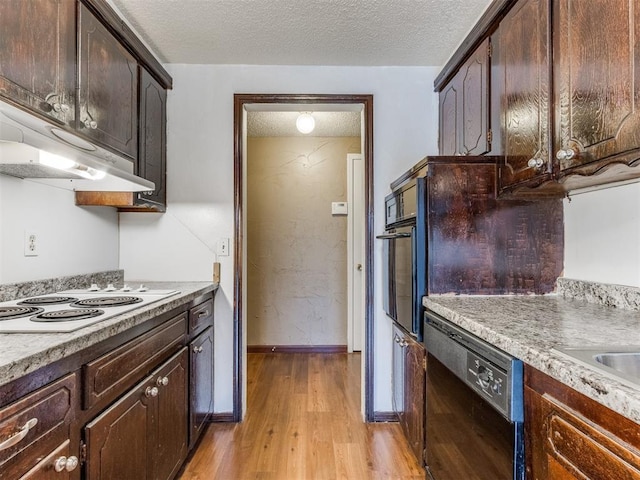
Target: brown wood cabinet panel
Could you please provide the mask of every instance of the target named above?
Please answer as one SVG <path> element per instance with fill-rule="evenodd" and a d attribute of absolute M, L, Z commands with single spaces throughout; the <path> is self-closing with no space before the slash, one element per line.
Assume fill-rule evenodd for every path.
<path fill-rule="evenodd" d="M 527 365 L 525 379 L 525 432 L 528 451 L 527 469 L 529 478 L 536 480 L 557 479 L 572 479 L 625 480 L 640 479 L 640 426 Z"/>
<path fill-rule="evenodd" d="M 85 471 L 87 480 L 136 479 L 144 479 L 149 478 L 147 474 L 147 460 L 153 451 L 152 422 L 152 397 L 145 395 L 146 388 L 153 386 L 153 377 L 149 376 L 132 390 L 84 428 L 87 453 Z"/>
<path fill-rule="evenodd" d="M 190 378 L 190 433 L 189 444 L 192 449 L 213 412 L 214 376 L 214 336 L 213 327 L 209 327 L 189 344 L 191 369 Z"/>
<path fill-rule="evenodd" d="M 428 227 L 428 293 L 441 294 L 455 292 L 460 294 L 547 293 L 554 291 L 556 279 L 562 273 L 564 228 L 562 201 L 555 199 L 536 201 L 498 199 L 495 192 L 497 184 L 497 165 L 488 162 L 480 163 L 462 157 L 449 163 L 429 164 L 427 196 L 428 222 L 432 227 Z"/>
<path fill-rule="evenodd" d="M 187 455 L 188 445 L 188 419 L 189 411 L 187 383 L 189 355 L 185 347 L 180 353 L 173 357 L 162 367 L 153 373 L 159 393 L 155 399 L 157 404 L 154 420 L 155 435 L 153 453 L 150 462 L 150 478 L 161 480 L 168 480 L 174 477 L 180 468 Z"/>
<path fill-rule="evenodd" d="M 113 150 L 133 159 L 137 159 L 138 137 L 138 67 L 134 58 L 93 15 L 84 5 L 80 4 L 79 14 L 79 108 L 78 129 L 91 139 Z"/>
<path fill-rule="evenodd" d="M 462 109 L 460 132 L 460 153 L 464 155 L 483 155 L 491 151 L 491 142 L 489 137 L 490 123 L 489 101 L 490 89 L 490 39 L 486 38 L 479 46 L 474 53 L 462 67 L 460 73 L 461 77 Z"/>
<path fill-rule="evenodd" d="M 213 317 L 214 313 L 213 306 L 213 299 L 210 299 L 190 309 L 189 314 L 189 331 L 191 335 L 195 334 L 207 327 L 213 324 Z"/>
<path fill-rule="evenodd" d="M 440 155 L 482 155 L 491 151 L 490 130 L 490 39 L 486 38 L 478 47 L 467 61 L 462 65 L 457 73 L 439 94 L 439 102 L 440 134 L 439 141 Z"/>
<path fill-rule="evenodd" d="M 64 470 L 58 472 L 55 468 L 56 459 L 57 460 L 63 457 L 68 458 L 73 455 L 70 448 L 70 441 L 68 440 L 60 445 L 47 456 L 40 461 L 27 473 L 20 477 L 20 480 L 46 480 L 51 479 L 70 480 L 75 477 L 76 473 L 77 472 Z M 73 470 L 80 470 L 79 466 Z"/>
<path fill-rule="evenodd" d="M 405 339 L 407 345 L 404 350 L 405 357 L 404 394 L 404 409 L 400 416 L 400 422 L 411 449 L 422 466 L 425 462 L 424 456 L 425 442 L 425 399 L 426 377 L 426 351 L 423 345 L 407 335 Z"/>
<path fill-rule="evenodd" d="M 105 406 L 128 388 L 138 382 L 142 376 L 148 373 L 160 362 L 178 350 L 183 341 L 186 333 L 187 313 L 183 313 L 139 337 L 84 365 L 82 370 L 84 391 L 83 402 L 84 409 L 99 404 Z"/>
<path fill-rule="evenodd" d="M 556 114 L 556 132 L 554 151 L 558 156 L 560 170 L 565 171 L 632 150 L 640 149 L 640 76 L 637 72 L 640 67 L 640 3 L 636 0 L 595 0 L 586 2 L 563 0 L 555 0 L 554 5 L 554 71 Z M 575 152 L 573 157 L 566 158 L 562 153 L 568 150 Z"/>
<path fill-rule="evenodd" d="M 499 74 L 502 95 L 501 106 L 503 117 L 503 147 L 505 162 L 501 170 L 501 188 L 535 180 L 539 183 L 550 178 L 552 167 L 549 156 L 550 130 L 550 75 L 549 71 L 550 47 L 550 21 L 548 0 L 520 0 L 511 10 L 501 22 L 498 35 L 500 45 Z"/>
<path fill-rule="evenodd" d="M 458 99 L 457 82 L 451 81 L 439 94 L 439 151 L 440 155 L 446 155 L 450 156 L 458 154 L 457 138 L 458 112 Z"/>
<path fill-rule="evenodd" d="M 138 193 L 136 204 L 154 206 L 163 211 L 166 204 L 166 105 L 167 91 L 142 67 L 140 71 L 139 144 L 138 167 L 137 174 L 142 177 L 155 183 L 155 189 L 152 193 L 142 192 Z"/>
<path fill-rule="evenodd" d="M 86 473 L 88 479 L 149 479 L 160 480 L 173 478 L 186 457 L 188 432 L 188 406 L 187 373 L 188 351 L 183 348 L 84 428 L 87 450 Z"/>
<path fill-rule="evenodd" d="M 76 102 L 75 97 L 76 46 L 75 25 L 75 14 L 76 2 L 72 0 L 2 0 L 0 4 L 0 68 L 0 95 L 10 100 L 58 122 L 74 126 Z"/>
<path fill-rule="evenodd" d="M 70 425 L 74 418 L 77 406 L 77 395 L 76 374 L 70 374 L 26 396 L 14 403 L 0 409 L 0 443 L 12 437 L 22 439 L 14 445 L 0 451 L 0 479 L 12 480 L 20 477 L 29 472 L 37 479 L 36 472 L 46 468 L 40 461 L 57 450 L 59 446 L 69 440 L 70 432 Z M 29 429 L 26 425 L 31 419 L 32 424 Z"/>

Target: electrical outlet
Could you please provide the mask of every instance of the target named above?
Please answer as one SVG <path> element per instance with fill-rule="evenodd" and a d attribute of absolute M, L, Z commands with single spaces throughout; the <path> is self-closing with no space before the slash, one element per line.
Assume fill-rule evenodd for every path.
<path fill-rule="evenodd" d="M 218 256 L 228 256 L 229 254 L 229 238 L 220 238 L 217 244 L 217 252 L 216 252 Z"/>
<path fill-rule="evenodd" d="M 26 231 L 24 238 L 24 256 L 39 256 L 38 243 L 38 236 L 35 232 L 31 231 Z"/>

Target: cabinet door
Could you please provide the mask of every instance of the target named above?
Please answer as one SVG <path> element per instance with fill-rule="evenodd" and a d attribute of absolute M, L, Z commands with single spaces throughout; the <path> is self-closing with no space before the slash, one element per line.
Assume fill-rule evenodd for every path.
<path fill-rule="evenodd" d="M 554 147 L 562 171 L 567 170 L 632 150 L 637 150 L 640 146 L 640 53 L 640 2 L 633 0 L 599 0 L 581 1 L 555 0 L 554 5 L 554 71 L 556 114 L 556 139 Z"/>
<path fill-rule="evenodd" d="M 439 94 L 439 154 L 451 156 L 458 154 L 457 140 L 458 110 L 458 98 L 459 100 L 458 86 L 456 81 L 457 77 L 454 77 Z"/>
<path fill-rule="evenodd" d="M 402 422 L 404 405 L 404 370 L 405 366 L 404 353 L 404 333 L 394 323 L 393 328 L 392 361 L 392 403 L 393 409 L 397 416 L 399 421 Z"/>
<path fill-rule="evenodd" d="M 490 41 L 488 37 L 480 45 L 466 62 L 460 68 L 454 77 L 441 91 L 439 95 L 439 124 L 440 130 L 439 145 L 440 155 L 482 155 L 488 153 L 491 149 L 490 132 L 490 90 L 489 86 L 490 74 Z"/>
<path fill-rule="evenodd" d="M 148 377 L 142 382 L 85 427 L 85 438 L 87 447 L 86 468 L 86 478 L 90 480 L 135 479 L 140 480 L 150 478 L 147 473 L 147 460 L 154 450 L 151 419 L 154 406 L 154 398 L 147 389 L 153 386 L 154 377 Z"/>
<path fill-rule="evenodd" d="M 570 480 L 577 479 L 640 480 L 640 426 L 555 380 L 527 366 L 525 372 L 525 430 L 527 450 L 527 478 L 534 480 Z"/>
<path fill-rule="evenodd" d="M 90 12 L 85 6 L 81 4 L 79 18 L 79 116 L 78 129 L 93 140 L 109 148 L 132 158 L 137 156 L 138 73 L 136 60 L 129 53 Z"/>
<path fill-rule="evenodd" d="M 150 193 L 137 193 L 140 203 L 150 203 L 164 207 L 166 203 L 166 103 L 167 91 L 144 69 L 140 67 L 140 105 L 139 118 L 140 122 L 139 131 L 138 175 L 155 183 L 155 190 Z"/>
<path fill-rule="evenodd" d="M 550 89 L 549 56 L 549 15 L 548 0 L 520 0 L 500 23 L 499 31 L 500 59 L 499 79 L 502 89 L 501 107 L 503 114 L 503 147 L 505 162 L 501 169 L 501 187 L 507 187 L 526 182 L 542 181 L 549 177 L 552 170 L 549 151 L 550 133 L 549 115 Z"/>
<path fill-rule="evenodd" d="M 491 149 L 491 143 L 489 137 L 490 126 L 489 122 L 490 114 L 489 110 L 490 48 L 490 38 L 486 38 L 480 45 L 469 59 L 464 64 L 457 75 L 460 79 L 460 90 L 462 94 L 461 111 L 459 117 L 460 124 L 459 129 L 459 153 L 466 155 L 482 155 L 488 153 Z"/>
<path fill-rule="evenodd" d="M 154 442 L 153 447 L 149 454 L 150 478 L 157 480 L 165 480 L 173 478 L 179 469 L 187 454 L 187 430 L 188 402 L 187 379 L 188 351 L 184 347 L 181 352 L 177 354 L 152 374 L 159 392 L 155 398 L 157 405 L 153 418 Z"/>
<path fill-rule="evenodd" d="M 190 389 L 191 393 L 190 418 L 190 438 L 189 442 L 190 448 L 193 447 L 200 435 L 213 410 L 214 376 L 213 365 L 214 360 L 213 339 L 213 327 L 209 327 L 195 339 L 190 344 L 191 368 Z"/>
<path fill-rule="evenodd" d="M 72 0 L 1 0 L 0 5 L 0 69 L 0 95 L 57 121 L 73 126 L 75 115 L 75 69 L 76 65 L 75 8 L 76 2 Z"/>
<path fill-rule="evenodd" d="M 424 464 L 425 432 L 425 399 L 426 377 L 426 352 L 423 345 L 408 336 L 405 336 L 406 347 L 404 349 L 405 372 L 404 377 L 404 410 L 401 422 L 410 447 L 422 466 Z"/>

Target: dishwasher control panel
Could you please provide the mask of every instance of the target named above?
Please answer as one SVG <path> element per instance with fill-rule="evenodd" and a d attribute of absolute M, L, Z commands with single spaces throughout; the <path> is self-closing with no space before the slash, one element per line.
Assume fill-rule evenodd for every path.
<path fill-rule="evenodd" d="M 467 351 L 467 371 L 466 380 L 469 385 L 489 399 L 496 408 L 504 412 L 508 412 L 508 404 L 509 378 L 505 372 L 499 369 L 494 365 L 470 351 Z"/>

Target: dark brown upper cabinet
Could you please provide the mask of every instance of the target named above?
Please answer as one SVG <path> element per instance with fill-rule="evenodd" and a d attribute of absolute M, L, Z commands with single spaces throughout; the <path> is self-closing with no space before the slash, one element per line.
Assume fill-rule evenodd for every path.
<path fill-rule="evenodd" d="M 490 39 L 486 38 L 439 93 L 439 102 L 440 132 L 439 143 L 440 155 L 482 155 L 491 152 L 490 103 L 490 88 L 491 48 Z"/>
<path fill-rule="evenodd" d="M 640 177 L 640 169 L 628 168 L 638 163 L 640 155 L 640 79 L 635 73 L 640 64 L 640 32 L 636 32 L 640 23 L 640 0 L 605 0 L 598 2 L 573 2 L 566 0 L 552 0 L 549 12 L 549 2 L 542 0 L 519 0 L 500 23 L 500 43 L 506 45 L 501 50 L 503 132 L 505 160 L 501 175 L 501 189 L 506 192 L 522 187 L 535 188 L 541 193 L 563 194 L 576 188 L 589 187 Z"/>
<path fill-rule="evenodd" d="M 132 159 L 137 159 L 138 141 L 138 70 L 137 61 L 127 50 L 88 9 L 84 4 L 79 5 L 79 87 L 78 130 L 94 141 Z"/>
<path fill-rule="evenodd" d="M 139 140 L 138 175 L 146 179 L 154 182 L 156 187 L 154 191 L 148 193 L 144 192 L 138 193 L 136 204 L 163 209 L 166 203 L 166 106 L 167 92 L 146 70 L 140 68 Z"/>
<path fill-rule="evenodd" d="M 0 95 L 11 102 L 27 108 L 57 123 L 74 127 L 76 100 L 75 92 L 76 56 L 76 45 L 75 24 L 76 0 L 1 0 L 0 6 Z"/>
<path fill-rule="evenodd" d="M 573 173 L 591 174 L 608 167 L 612 162 L 631 163 L 637 162 L 640 155 L 640 66 L 640 0 L 623 0 L 579 1 L 555 0 L 553 4 L 554 26 L 554 97 L 556 120 L 553 154 L 558 162 L 558 169 L 562 176 Z M 640 169 L 632 173 L 640 177 Z"/>
<path fill-rule="evenodd" d="M 458 73 L 468 62 L 469 54 L 489 36 L 495 39 L 491 70 L 492 109 L 499 104 L 500 135 L 493 135 L 492 153 L 505 155 L 500 174 L 500 192 L 505 193 L 522 193 L 561 196 L 572 190 L 640 178 L 640 168 L 634 168 L 640 161 L 640 76 L 636 74 L 640 67 L 640 0 L 571 1 L 565 0 L 494 0 L 437 78 L 434 86 L 440 93 L 441 154 L 481 153 L 481 149 L 468 149 L 472 143 L 452 140 L 452 131 L 460 130 L 461 118 L 452 123 L 452 112 L 461 113 L 460 86 L 455 84 Z M 457 99 L 447 90 L 453 84 Z"/>
<path fill-rule="evenodd" d="M 550 78 L 549 74 L 550 42 L 550 18 L 547 0 L 520 0 L 508 13 L 501 22 L 498 31 L 498 48 L 496 76 L 497 88 L 500 93 L 501 127 L 505 160 L 501 172 L 501 187 L 514 186 L 524 183 L 531 185 L 538 184 L 551 179 L 552 167 L 550 156 Z"/>
<path fill-rule="evenodd" d="M 136 170 L 137 175 L 154 182 L 156 190 L 148 192 L 76 192 L 76 205 L 89 206 L 111 206 L 127 212 L 164 212 L 166 208 L 166 107 L 167 91 L 151 75 L 146 69 L 140 67 L 139 89 L 139 132 L 138 139 L 139 143 Z"/>

